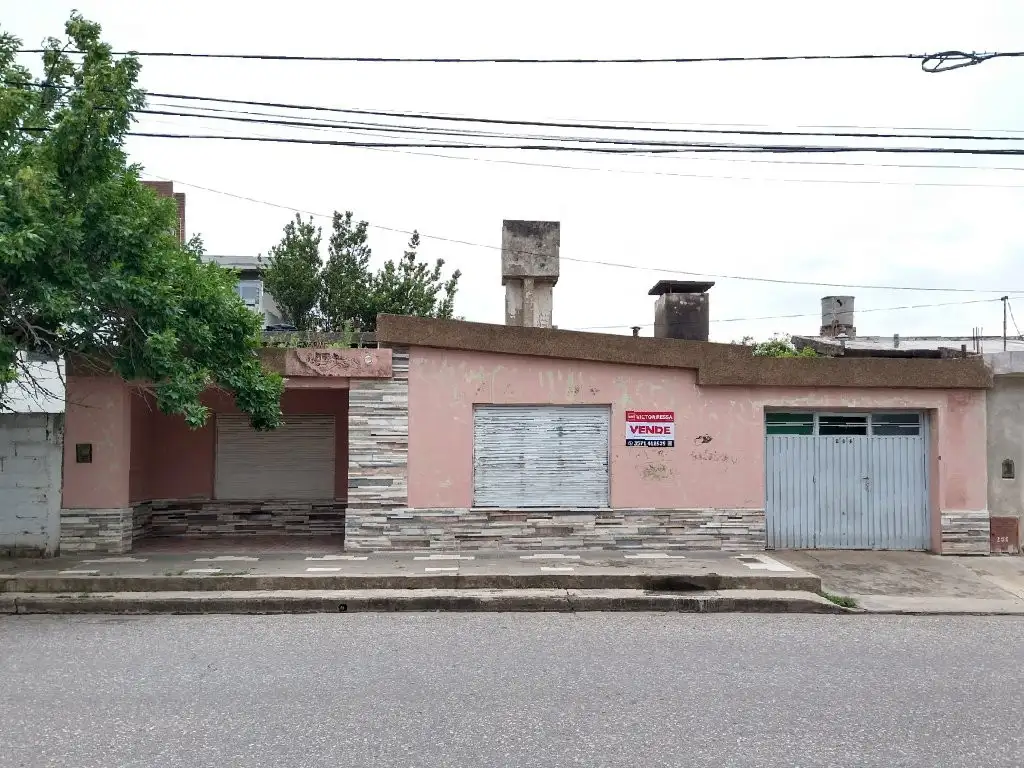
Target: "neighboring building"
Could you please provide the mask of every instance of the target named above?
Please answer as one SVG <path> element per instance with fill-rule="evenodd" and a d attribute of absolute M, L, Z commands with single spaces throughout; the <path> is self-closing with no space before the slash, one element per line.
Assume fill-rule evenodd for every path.
<path fill-rule="evenodd" d="M 215 413 L 204 429 L 189 430 L 181 418 L 160 414 L 139 393 L 110 374 L 70 370 L 62 549 L 125 551 L 149 537 L 281 533 L 334 535 L 346 549 L 671 547 L 741 551 L 794 547 L 920 549 L 946 553 L 989 553 L 989 519 L 986 501 L 985 399 L 992 377 L 981 359 L 774 359 L 753 357 L 747 347 L 707 343 L 708 285 L 658 284 L 657 338 L 640 338 L 555 330 L 549 288 L 558 276 L 558 224 L 505 222 L 516 252 L 539 260 L 519 259 L 513 275 L 506 269 L 507 326 L 384 315 L 378 319 L 376 349 L 265 349 L 264 364 L 286 376 L 285 427 L 269 433 L 254 432 L 225 396 L 211 391 L 203 399 Z"/>
<path fill-rule="evenodd" d="M 240 274 L 236 289 L 239 295 L 248 307 L 262 316 L 264 321 L 264 327 L 278 325 L 283 322 L 280 312 L 272 297 L 263 290 L 262 267 L 256 257 L 238 256 L 210 256 L 206 259 L 223 267 L 238 270 Z M 174 198 L 178 207 L 178 239 L 183 245 L 187 240 L 187 232 L 185 222 L 186 199 L 184 193 L 174 191 L 173 182 L 167 181 L 142 181 L 159 195 Z"/>
<path fill-rule="evenodd" d="M 22 360 L 32 374 L 8 385 L 4 393 L 4 411 L 0 411 L 0 555 L 54 555 L 58 549 L 60 525 L 63 417 L 64 401 L 63 366 L 34 354 L 24 354 Z"/>
<path fill-rule="evenodd" d="M 238 270 L 240 274 L 236 289 L 239 295 L 249 308 L 263 317 L 264 328 L 282 325 L 285 320 L 273 297 L 264 290 L 262 275 L 263 269 L 257 257 L 239 256 L 208 256 L 208 260 L 226 268 Z"/>
<path fill-rule="evenodd" d="M 1024 523 L 1024 484 L 1020 474 L 1024 469 L 1024 351 L 985 353 L 984 358 L 994 373 L 993 386 L 987 393 L 987 410 L 988 503 L 992 518 L 992 550 L 1013 554 L 1021 552 Z"/>

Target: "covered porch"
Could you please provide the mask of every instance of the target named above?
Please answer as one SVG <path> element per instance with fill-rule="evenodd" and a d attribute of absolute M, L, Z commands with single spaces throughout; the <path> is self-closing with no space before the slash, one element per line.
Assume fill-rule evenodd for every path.
<path fill-rule="evenodd" d="M 176 540 L 229 543 L 259 537 L 278 542 L 284 537 L 319 546 L 344 547 L 347 508 L 367 513 L 406 507 L 408 435 L 408 355 L 386 348 L 358 349 L 334 348 L 296 349 L 262 349 L 264 366 L 285 375 L 286 388 L 282 400 L 283 424 L 269 433 L 253 430 L 228 393 L 211 389 L 202 398 L 211 413 L 205 426 L 191 430 L 180 416 L 160 413 L 146 388 L 94 370 L 74 370 L 68 374 L 64 480 L 60 538 L 60 552 L 128 553 L 138 548 L 164 548 Z"/>

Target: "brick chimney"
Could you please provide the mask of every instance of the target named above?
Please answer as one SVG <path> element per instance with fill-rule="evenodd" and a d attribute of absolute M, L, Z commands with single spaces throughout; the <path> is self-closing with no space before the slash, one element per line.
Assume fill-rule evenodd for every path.
<path fill-rule="evenodd" d="M 178 233 L 179 242 L 184 244 L 186 240 L 185 213 L 185 193 L 179 192 L 174 192 L 172 181 L 142 181 L 143 184 L 151 188 L 161 197 L 173 197 L 177 203 Z"/>

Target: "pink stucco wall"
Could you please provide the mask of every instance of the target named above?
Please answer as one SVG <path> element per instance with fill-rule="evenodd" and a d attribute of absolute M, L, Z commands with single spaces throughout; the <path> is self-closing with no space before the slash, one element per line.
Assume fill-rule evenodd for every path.
<path fill-rule="evenodd" d="M 151 397 L 133 389 L 115 377 L 68 377 L 66 424 L 63 508 L 120 508 L 151 499 L 212 499 L 214 482 L 215 425 L 216 413 L 238 413 L 231 397 L 224 393 L 210 391 L 202 399 L 214 412 L 205 427 L 195 430 L 189 428 L 181 416 L 160 413 Z M 286 390 L 282 399 L 283 414 L 333 414 L 336 420 L 335 498 L 346 499 L 348 480 L 348 390 L 344 388 Z M 93 443 L 93 464 L 75 464 L 75 443 Z"/>
<path fill-rule="evenodd" d="M 211 392 L 203 396 L 203 402 L 215 412 L 205 426 L 197 430 L 191 430 L 180 416 L 172 416 L 157 412 L 152 415 L 150 442 L 160 449 L 153 452 L 147 471 L 146 486 L 149 499 L 209 499 L 213 497 L 214 482 L 215 426 L 216 414 L 234 414 L 239 413 L 231 397 L 225 393 Z M 282 398 L 282 410 L 286 417 L 290 414 L 333 414 L 336 420 L 335 471 L 335 494 L 337 499 L 345 499 L 347 495 L 348 473 L 348 389 L 301 389 L 286 391 Z"/>
<path fill-rule="evenodd" d="M 72 509 L 122 509 L 128 507 L 130 492 L 131 396 L 129 389 L 120 379 L 110 378 L 69 376 L 67 380 L 62 507 Z M 92 463 L 76 463 L 76 444 L 92 444 Z"/>
<path fill-rule="evenodd" d="M 933 457 L 936 500 L 940 509 L 985 509 L 986 503 L 984 391 L 966 391 L 697 387 L 695 371 L 651 368 L 530 357 L 414 348 L 410 357 L 409 505 L 414 508 L 462 508 L 472 506 L 473 404 L 607 404 L 612 408 L 611 506 L 625 508 L 764 508 L 764 407 L 855 409 L 913 408 L 930 410 L 937 455 Z M 676 412 L 676 447 L 662 450 L 625 447 L 625 410 L 670 410 Z"/>
<path fill-rule="evenodd" d="M 133 503 L 150 498 L 148 485 L 149 481 L 148 470 L 152 460 L 152 441 L 148 438 L 152 431 L 152 422 L 156 408 L 154 399 L 145 393 L 137 390 L 130 393 L 130 412 L 131 416 L 130 443 L 129 500 Z"/>

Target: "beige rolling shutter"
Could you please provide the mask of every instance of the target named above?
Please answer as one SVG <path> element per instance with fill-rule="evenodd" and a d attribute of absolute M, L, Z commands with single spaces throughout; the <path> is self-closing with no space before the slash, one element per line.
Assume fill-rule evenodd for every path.
<path fill-rule="evenodd" d="M 216 420 L 217 443 L 216 448 L 215 494 L 218 499 L 231 500 L 276 499 L 333 499 L 335 495 L 335 420 L 333 416 L 313 415 L 288 415 L 279 429 L 259 433 L 250 427 L 247 416 L 217 415 Z"/>
<path fill-rule="evenodd" d="M 476 406 L 474 413 L 474 506 L 500 508 L 544 507 L 550 508 L 607 507 L 609 503 L 609 432 L 610 410 L 605 406 L 488 406 Z"/>

